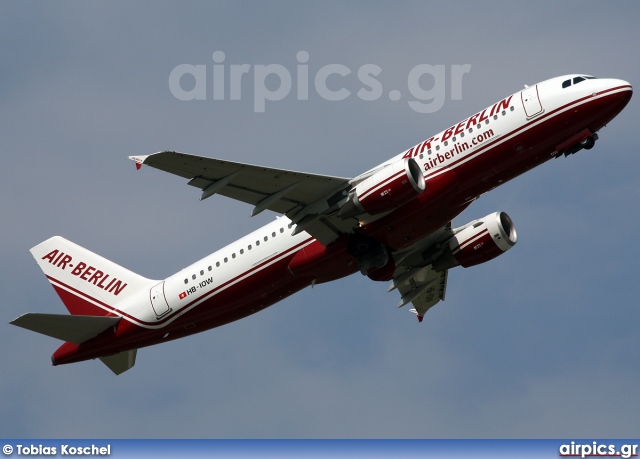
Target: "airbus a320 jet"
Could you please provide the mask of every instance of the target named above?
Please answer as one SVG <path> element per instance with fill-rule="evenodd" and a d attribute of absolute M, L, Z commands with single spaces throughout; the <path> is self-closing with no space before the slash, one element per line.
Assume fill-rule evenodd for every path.
<path fill-rule="evenodd" d="M 428 310 L 445 298 L 448 270 L 458 266 L 469 267 L 491 260 L 514 246 L 518 238 L 513 222 L 505 212 L 495 212 L 456 228 L 451 221 L 480 196 L 544 162 L 594 147 L 599 131 L 621 112 L 632 96 L 632 86 L 626 81 L 575 74 L 554 78 L 524 88 L 400 153 L 354 178 L 336 177 L 264 167 L 170 151 L 131 157 L 138 169 L 145 165 L 179 176 L 201 192 L 201 201 L 217 194 L 253 205 L 252 216 L 268 209 L 281 215 L 278 219 L 162 280 L 147 279 L 56 235 L 31 249 L 31 253 L 71 314 L 26 313 L 10 323 L 65 341 L 51 356 L 54 366 L 98 358 L 117 375 L 133 367 L 138 349 L 191 335 L 247 317 L 310 285 L 324 283 L 359 272 L 373 280 L 389 282 L 389 291 L 398 290 L 400 307 L 412 303 L 411 310 L 420 322 Z"/>

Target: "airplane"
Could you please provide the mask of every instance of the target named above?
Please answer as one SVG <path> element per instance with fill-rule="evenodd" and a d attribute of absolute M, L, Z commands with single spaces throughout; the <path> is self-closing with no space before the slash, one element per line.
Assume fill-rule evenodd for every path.
<path fill-rule="evenodd" d="M 53 237 L 32 248 L 30 252 L 71 314 L 26 313 L 10 323 L 65 341 L 51 356 L 53 366 L 99 358 L 116 375 L 134 367 L 137 349 L 181 338 L 235 321 L 262 310 L 304 288 L 342 278 L 358 271 L 375 281 L 390 281 L 388 291 L 399 290 L 399 307 L 412 303 L 411 312 L 422 322 L 425 312 L 445 298 L 448 270 L 457 266 L 470 267 L 489 261 L 511 249 L 517 241 L 516 228 L 506 212 L 496 212 L 455 228 L 452 220 L 481 195 L 551 159 L 593 148 L 600 130 L 623 110 L 632 96 L 632 87 L 627 81 L 574 74 L 549 79 L 518 91 L 402 152 L 354 178 L 336 177 L 259 166 L 168 151 L 142 156 L 130 156 L 139 170 L 143 164 L 182 177 L 201 192 L 200 201 L 217 194 L 253 205 L 252 217 L 267 209 L 281 215 L 267 225 L 162 280 L 147 279 L 61 237 Z"/>

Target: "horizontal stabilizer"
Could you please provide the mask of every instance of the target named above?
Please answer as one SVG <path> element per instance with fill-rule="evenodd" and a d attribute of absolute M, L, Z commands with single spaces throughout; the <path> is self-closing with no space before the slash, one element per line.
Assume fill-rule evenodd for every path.
<path fill-rule="evenodd" d="M 80 344 L 96 336 L 110 327 L 114 326 L 120 321 L 121 317 L 91 316 L 68 315 L 37 313 L 26 313 L 9 323 L 17 326 L 58 339 L 76 344 Z"/>
<path fill-rule="evenodd" d="M 136 361 L 137 349 L 133 349 L 133 350 L 121 352 L 117 354 L 109 356 L 104 357 L 100 357 L 100 359 L 112 372 L 118 375 L 128 370 L 134 366 Z"/>

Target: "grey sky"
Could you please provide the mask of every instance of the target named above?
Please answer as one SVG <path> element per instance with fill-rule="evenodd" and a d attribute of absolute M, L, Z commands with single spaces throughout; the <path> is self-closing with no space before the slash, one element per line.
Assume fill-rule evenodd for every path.
<path fill-rule="evenodd" d="M 640 187 L 637 177 L 638 104 L 636 99 L 601 133 L 596 149 L 550 162 L 482 197 L 455 221 L 460 224 L 498 210 L 508 211 L 518 229 L 519 241 L 513 250 L 484 266 L 451 270 L 446 301 L 430 311 L 421 325 L 406 309 L 396 310 L 397 294 L 359 275 L 306 290 L 250 318 L 182 340 L 140 350 L 135 368 L 117 378 L 98 361 L 51 368 L 49 358 L 60 342 L 7 324 L 25 311 L 65 313 L 63 305 L 29 254 L 29 248 L 57 233 L 147 277 L 163 278 L 276 217 L 266 212 L 251 220 L 250 207 L 218 196 L 198 203 L 198 192 L 177 178 L 146 167 L 139 172 L 126 157 L 168 149 L 277 167 L 352 177 L 523 87 L 554 76 L 579 72 L 640 82 L 638 6 L 637 2 L 490 2 L 185 2 L 1 2 L 0 7 L 0 142 L 3 166 L 0 170 L 1 245 L 0 288 L 4 297 L 0 391 L 0 437 L 285 437 L 634 437 L 640 424 L 640 333 L 637 230 Z M 309 52 L 310 100 L 296 101 L 295 87 L 284 100 L 266 104 L 266 113 L 253 113 L 252 71 L 239 101 L 213 101 L 210 86 L 207 101 L 180 101 L 169 92 L 169 73 L 179 64 L 206 65 L 210 84 L 214 51 L 224 51 L 226 64 L 281 64 L 295 76 L 298 51 Z M 444 108 L 433 114 L 419 114 L 408 107 L 407 74 L 418 64 L 472 66 L 463 79 L 461 101 L 446 97 Z M 328 82 L 353 92 L 343 101 L 325 101 L 312 89 L 314 73 L 327 64 L 344 64 L 354 73 Z M 367 63 L 381 67 L 382 97 L 372 102 L 358 99 L 357 69 Z M 393 102 L 387 95 L 391 89 L 401 90 L 402 98 Z"/>

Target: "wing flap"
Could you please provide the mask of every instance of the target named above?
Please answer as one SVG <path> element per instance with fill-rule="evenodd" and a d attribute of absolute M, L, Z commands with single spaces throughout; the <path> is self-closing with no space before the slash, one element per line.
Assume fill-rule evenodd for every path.
<path fill-rule="evenodd" d="M 80 344 L 96 336 L 102 332 L 115 325 L 120 321 L 121 317 L 91 316 L 70 315 L 62 314 L 26 313 L 9 323 L 17 326 L 58 339 L 76 344 Z"/>

